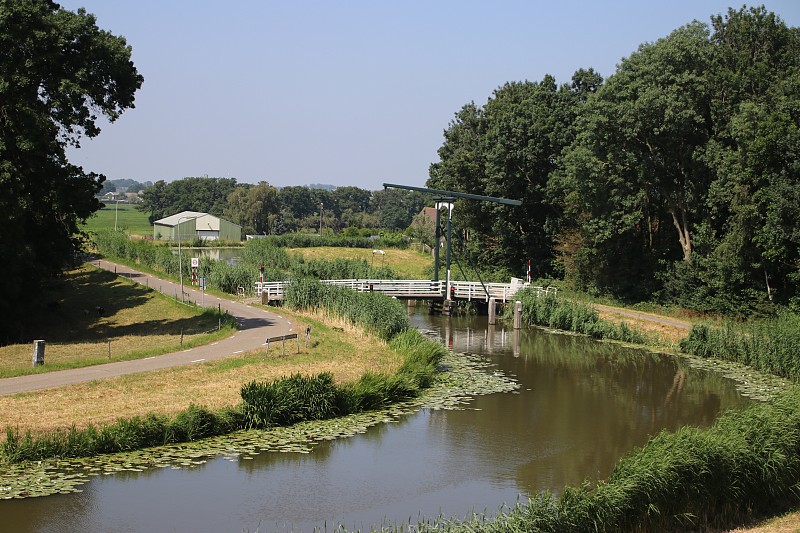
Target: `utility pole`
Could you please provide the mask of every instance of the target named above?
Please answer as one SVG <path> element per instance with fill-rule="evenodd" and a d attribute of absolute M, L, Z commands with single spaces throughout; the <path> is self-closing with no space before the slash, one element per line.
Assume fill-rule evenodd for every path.
<path fill-rule="evenodd" d="M 320 202 L 320 220 L 319 233 L 320 237 L 322 235 L 323 215 L 323 206 L 324 208 L 323 202 Z"/>

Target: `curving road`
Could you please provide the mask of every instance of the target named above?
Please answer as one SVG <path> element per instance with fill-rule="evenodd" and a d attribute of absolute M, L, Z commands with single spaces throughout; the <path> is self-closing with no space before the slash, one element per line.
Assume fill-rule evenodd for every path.
<path fill-rule="evenodd" d="M 185 285 L 185 298 L 198 303 L 203 302 L 206 307 L 218 307 L 235 317 L 240 329 L 232 336 L 214 343 L 168 354 L 140 359 L 18 377 L 0 379 L 0 395 L 7 395 L 80 383 L 111 377 L 155 370 L 213 360 L 261 348 L 267 338 L 289 334 L 292 330 L 292 324 L 280 315 L 227 299 L 206 294 L 204 299 L 201 292 Z M 170 296 L 177 296 L 180 291 L 180 285 L 124 266 L 103 260 L 93 264 L 118 274 Z"/>

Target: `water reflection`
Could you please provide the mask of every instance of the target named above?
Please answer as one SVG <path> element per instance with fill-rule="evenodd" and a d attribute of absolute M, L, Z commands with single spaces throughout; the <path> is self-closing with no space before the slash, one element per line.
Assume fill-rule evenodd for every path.
<path fill-rule="evenodd" d="M 403 523 L 441 514 L 462 517 L 474 510 L 494 512 L 499 506 L 546 489 L 554 490 L 607 476 L 618 459 L 656 432 L 688 424 L 707 425 L 724 409 L 746 404 L 726 378 L 685 367 L 673 358 L 570 336 L 549 334 L 536 330 L 511 331 L 501 326 L 487 327 L 486 318 L 441 318 L 418 314 L 412 317 L 416 325 L 460 351 L 479 353 L 505 372 L 515 375 L 522 386 L 518 393 L 479 396 L 463 411 L 425 411 L 401 418 L 398 422 L 376 426 L 355 437 L 320 444 L 309 454 L 263 452 L 252 459 L 216 460 L 190 470 L 165 469 L 108 476 L 90 482 L 85 493 L 0 503 L 3 526 L 15 531 L 74 530 L 77 523 L 82 531 L 148 531 L 152 530 L 229 531 L 305 531 L 342 524 L 351 529 L 366 529 L 384 523 Z"/>

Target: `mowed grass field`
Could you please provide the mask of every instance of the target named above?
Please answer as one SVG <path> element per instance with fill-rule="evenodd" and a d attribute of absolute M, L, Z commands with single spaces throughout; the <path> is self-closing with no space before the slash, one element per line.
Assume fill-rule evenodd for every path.
<path fill-rule="evenodd" d="M 199 309 L 188 307 L 160 294 L 108 272 L 86 266 L 66 273 L 62 279 L 51 283 L 46 298 L 49 303 L 47 311 L 30 320 L 24 332 L 26 338 L 45 339 L 45 365 L 33 369 L 32 364 L 32 343 L 14 344 L 0 347 L 0 377 L 5 377 L 87 366 L 172 352 L 229 336 L 236 330 L 230 325 L 218 331 L 219 319 L 210 313 L 202 314 Z M 101 313 L 97 311 L 98 306 L 103 308 Z"/>
<path fill-rule="evenodd" d="M 117 217 L 117 228 L 123 230 L 132 235 L 147 236 L 153 237 L 153 226 L 149 223 L 147 213 L 137 211 L 135 205 L 120 203 L 117 207 L 113 202 L 109 202 L 95 214 L 92 218 L 88 219 L 82 230 L 89 232 L 104 229 L 113 229 L 115 226 L 115 217 Z M 114 212 L 118 207 L 118 212 Z"/>
<path fill-rule="evenodd" d="M 306 260 L 317 259 L 333 260 L 338 258 L 347 259 L 363 259 L 376 266 L 387 266 L 392 268 L 401 279 L 431 279 L 433 271 L 433 259 L 431 255 L 414 250 L 386 249 L 384 255 L 377 253 L 373 254 L 371 249 L 357 248 L 317 247 L 309 248 L 292 248 L 287 250 L 290 254 L 295 253 L 301 254 Z"/>

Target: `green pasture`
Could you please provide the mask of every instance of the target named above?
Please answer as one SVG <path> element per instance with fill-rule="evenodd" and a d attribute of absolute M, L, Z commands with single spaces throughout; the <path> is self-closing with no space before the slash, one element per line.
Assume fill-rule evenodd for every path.
<path fill-rule="evenodd" d="M 120 204 L 116 206 L 112 203 L 108 203 L 89 219 L 83 227 L 83 231 L 92 232 L 104 229 L 114 229 L 115 225 L 115 216 L 117 229 L 121 229 L 132 235 L 149 236 L 153 236 L 153 226 L 149 223 L 147 214 L 136 210 L 135 205 L 129 204 Z"/>

